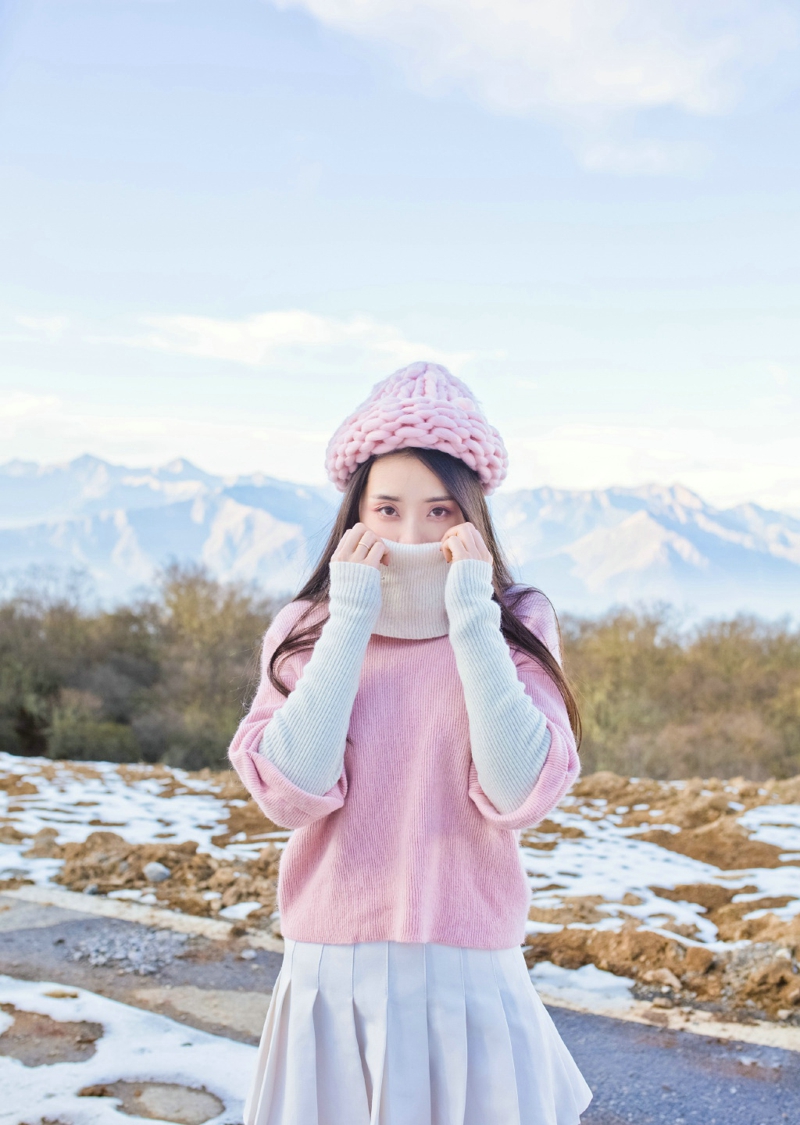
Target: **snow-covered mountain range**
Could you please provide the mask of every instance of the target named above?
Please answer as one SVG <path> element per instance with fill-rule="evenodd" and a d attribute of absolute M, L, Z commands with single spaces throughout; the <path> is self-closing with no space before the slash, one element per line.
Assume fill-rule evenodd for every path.
<path fill-rule="evenodd" d="M 295 592 L 324 545 L 340 495 L 332 486 L 299 485 L 258 474 L 230 479 L 207 473 L 183 459 L 155 468 L 133 469 L 85 455 L 65 464 L 43 466 L 15 460 L 0 466 L 0 574 L 21 576 L 32 566 L 87 569 L 101 598 L 113 603 L 152 581 L 155 570 L 172 559 L 202 561 L 223 579 L 255 579 L 268 591 L 282 594 Z M 719 510 L 682 486 L 648 485 L 640 488 L 572 491 L 543 488 L 496 493 L 489 504 L 518 579 L 544 588 L 559 610 L 594 614 L 614 604 L 666 599 L 696 616 L 751 611 L 772 617 L 788 613 L 800 617 L 800 518 L 749 504 Z"/>

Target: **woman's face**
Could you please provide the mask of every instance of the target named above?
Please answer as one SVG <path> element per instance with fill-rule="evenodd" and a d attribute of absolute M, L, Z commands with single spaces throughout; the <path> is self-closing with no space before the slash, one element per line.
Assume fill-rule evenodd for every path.
<path fill-rule="evenodd" d="M 398 453 L 380 456 L 371 467 L 359 508 L 359 520 L 383 540 L 407 543 L 438 542 L 447 528 L 465 521 L 460 508 L 450 496 L 438 477 L 414 456 Z"/>

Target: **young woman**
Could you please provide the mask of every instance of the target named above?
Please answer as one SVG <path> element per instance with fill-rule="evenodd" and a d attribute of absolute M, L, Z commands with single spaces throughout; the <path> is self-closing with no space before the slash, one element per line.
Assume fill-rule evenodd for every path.
<path fill-rule="evenodd" d="M 296 597 L 277 614 L 264 639 L 259 689 L 230 746 L 230 760 L 267 817 L 294 831 L 281 858 L 278 895 L 285 954 L 267 1015 L 244 1125 L 576 1125 L 593 1095 L 531 982 L 522 951 L 530 892 L 519 849 L 519 830 L 538 824 L 579 776 L 577 708 L 561 669 L 558 623 L 548 600 L 536 590 L 514 585 L 496 539 L 485 498 L 505 478 L 507 459 L 499 434 L 487 422 L 467 387 L 441 366 L 419 362 L 392 375 L 337 429 L 328 448 L 326 468 L 345 496 L 318 566 Z"/>

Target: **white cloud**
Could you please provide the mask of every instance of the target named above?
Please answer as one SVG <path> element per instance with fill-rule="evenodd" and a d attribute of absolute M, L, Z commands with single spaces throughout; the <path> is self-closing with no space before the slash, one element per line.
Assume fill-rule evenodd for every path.
<path fill-rule="evenodd" d="M 0 433 L 14 424 L 20 419 L 55 414 L 61 402 L 57 397 L 49 395 L 35 395 L 19 391 L 15 391 L 0 397 Z"/>
<path fill-rule="evenodd" d="M 623 175 L 659 175 L 691 171 L 697 169 L 705 162 L 706 155 L 699 146 L 650 140 L 634 141 L 621 141 L 605 138 L 598 140 L 590 137 L 584 139 L 576 138 L 575 143 L 584 166 L 592 171 L 611 172 Z"/>
<path fill-rule="evenodd" d="M 469 353 L 445 352 L 429 345 L 408 340 L 398 328 L 358 315 L 344 319 L 318 315 L 304 310 L 270 311 L 243 319 L 225 320 L 194 316 L 149 317 L 142 322 L 153 331 L 119 341 L 128 345 L 282 370 L 305 370 L 310 363 L 316 368 L 329 367 L 333 370 L 344 365 L 351 371 L 354 364 L 366 370 L 382 372 L 421 359 L 457 366 L 471 357 Z"/>
<path fill-rule="evenodd" d="M 714 115 L 730 109 L 754 75 L 763 86 L 767 69 L 781 52 L 796 45 L 799 19 L 788 0 L 670 0 L 661 4 L 649 0 L 324 0 L 270 0 L 278 9 L 303 8 L 329 27 L 389 46 L 414 87 L 430 93 L 460 89 L 497 112 L 524 115 L 533 114 L 566 124 L 575 146 L 591 168 L 627 172 L 674 170 L 676 153 L 669 149 L 647 153 L 638 142 L 617 141 L 605 155 L 592 141 L 602 141 L 614 120 L 644 110 L 671 108 L 697 115 Z M 775 81 L 774 67 L 767 80 Z"/>
<path fill-rule="evenodd" d="M 259 410 L 251 420 L 223 416 L 217 421 L 162 411 L 144 415 L 131 412 L 114 412 L 107 403 L 91 412 L 80 404 L 59 402 L 47 406 L 43 400 L 40 408 L 7 420 L 0 411 L 0 437 L 2 441 L 2 462 L 16 458 L 47 463 L 65 462 L 88 452 L 114 463 L 144 466 L 161 464 L 182 456 L 209 471 L 225 474 L 259 471 L 281 478 L 319 484 L 325 483 L 324 452 L 334 424 L 327 420 L 324 426 L 316 418 L 306 425 L 298 424 L 298 419 L 272 415 L 267 421 Z"/>
<path fill-rule="evenodd" d="M 788 414 L 784 425 L 741 427 L 722 419 L 699 419 L 692 425 L 568 422 L 535 425 L 515 395 L 504 404 L 496 403 L 489 415 L 503 436 L 510 458 L 510 472 L 504 490 L 545 485 L 570 489 L 634 487 L 648 483 L 683 483 L 711 502 L 724 506 L 746 501 L 800 513 L 800 486 L 793 415 Z M 324 452 L 331 434 L 345 413 L 359 402 L 365 387 L 336 387 L 342 401 L 333 415 L 301 379 L 297 382 L 297 410 L 292 414 L 256 407 L 247 411 L 227 405 L 216 419 L 198 415 L 187 402 L 171 409 L 155 402 L 147 415 L 98 403 L 91 411 L 77 402 L 17 394 L 0 404 L 0 433 L 4 460 L 16 457 L 47 463 L 65 461 L 88 451 L 115 463 L 152 466 L 183 456 L 210 471 L 229 475 L 259 470 L 283 479 L 325 484 Z"/>
<path fill-rule="evenodd" d="M 750 500 L 781 509 L 800 511 L 800 481 L 793 424 L 768 430 L 757 425 L 752 432 L 710 420 L 691 425 L 657 425 L 568 423 L 542 429 L 531 437 L 509 419 L 505 427 L 501 426 L 511 458 L 507 488 L 531 487 L 546 484 L 569 489 L 590 489 L 616 486 L 634 487 L 653 482 L 665 483 L 680 482 L 712 502 L 724 506 Z"/>
<path fill-rule="evenodd" d="M 70 320 L 65 316 L 38 317 L 19 315 L 14 318 L 20 326 L 52 338 L 58 338 L 67 327 Z"/>

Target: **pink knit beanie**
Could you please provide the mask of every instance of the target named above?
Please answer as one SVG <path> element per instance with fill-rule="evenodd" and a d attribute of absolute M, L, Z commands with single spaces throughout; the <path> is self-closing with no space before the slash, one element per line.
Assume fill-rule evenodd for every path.
<path fill-rule="evenodd" d="M 349 478 L 357 466 L 373 455 L 379 455 L 410 447 L 435 448 L 461 459 L 478 474 L 485 494 L 489 495 L 501 484 L 507 475 L 508 456 L 498 431 L 490 425 L 468 387 L 441 365 L 416 361 L 376 384 L 368 398 L 338 427 L 327 447 L 325 465 L 329 477 L 340 491 L 344 491 Z"/>

